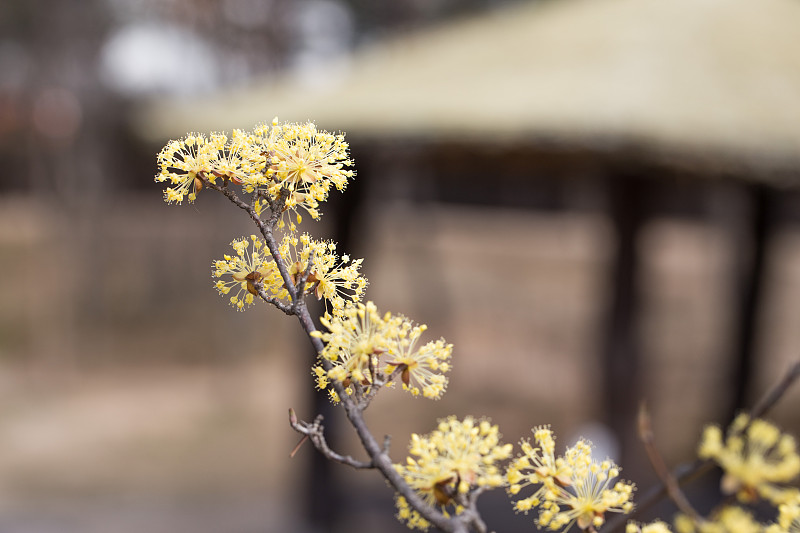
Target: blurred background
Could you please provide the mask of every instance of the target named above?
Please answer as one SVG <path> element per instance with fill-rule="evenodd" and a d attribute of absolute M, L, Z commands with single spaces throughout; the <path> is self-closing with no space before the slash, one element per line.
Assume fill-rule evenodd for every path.
<path fill-rule="evenodd" d="M 704 423 L 723 423 L 764 394 L 800 355 L 800 194 L 800 4 L 795 0 L 515 0 L 93 0 L 83 1 L 7 0 L 0 5 L 0 320 L 0 532 L 230 532 L 405 531 L 393 517 L 392 494 L 378 475 L 323 463 L 309 445 L 290 461 L 288 454 L 299 439 L 285 420 L 288 407 L 309 421 L 320 409 L 328 412 L 330 439 L 337 449 L 360 457 L 357 444 L 340 417 L 311 391 L 311 349 L 294 321 L 266 307 L 237 313 L 213 290 L 209 267 L 234 238 L 254 232 L 246 219 L 221 198 L 202 192 L 195 205 L 166 206 L 154 181 L 156 153 L 167 141 L 191 131 L 247 129 L 276 116 L 347 133 L 356 163 L 357 180 L 330 200 L 322 222 L 306 229 L 335 240 L 354 257 L 364 257 L 369 300 L 428 325 L 431 339 L 443 336 L 455 347 L 449 392 L 433 403 L 391 391 L 379 396 L 366 415 L 376 435 L 391 434 L 393 460 L 402 461 L 411 432 L 426 433 L 446 414 L 490 416 L 509 442 L 519 442 L 533 426 L 551 423 L 563 447 L 584 435 L 620 463 L 642 492 L 655 481 L 632 425 L 640 400 L 649 404 L 658 446 L 672 466 L 691 461 Z M 503 494 L 486 494 L 481 504 L 491 527 L 507 532 L 533 529 L 532 517 L 515 516 Z M 769 414 L 789 432 L 800 429 L 796 387 Z M 696 489 L 711 506 L 715 479 Z"/>

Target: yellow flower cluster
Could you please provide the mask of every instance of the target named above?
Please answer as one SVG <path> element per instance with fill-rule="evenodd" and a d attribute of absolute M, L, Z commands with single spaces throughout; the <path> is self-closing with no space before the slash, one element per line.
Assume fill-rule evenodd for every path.
<path fill-rule="evenodd" d="M 779 505 L 779 510 L 778 521 L 767 528 L 767 533 L 800 533 L 800 497 L 789 502 Z"/>
<path fill-rule="evenodd" d="M 289 216 L 290 229 L 295 230 L 295 223 L 291 218 L 293 213 L 298 224 L 303 219 L 298 210 L 304 210 L 314 219 L 319 219 L 319 202 L 325 201 L 332 186 L 342 191 L 355 172 L 344 168 L 353 165 L 347 154 L 348 146 L 343 135 L 319 131 L 313 123 L 295 123 L 279 124 L 275 118 L 272 123 L 258 126 L 252 133 L 236 129 L 230 138 L 225 134 L 213 133 L 208 136 L 196 133 L 169 142 L 158 155 L 159 174 L 154 178 L 158 182 L 169 182 L 170 186 L 164 192 L 165 201 L 180 203 L 187 197 L 192 203 L 203 186 L 203 178 L 215 184 L 218 179 L 240 184 L 248 193 L 260 188 L 274 202 L 285 190 L 287 195 L 283 209 Z M 284 223 L 282 218 L 279 224 L 282 228 Z"/>
<path fill-rule="evenodd" d="M 168 181 L 172 186 L 165 189 L 164 198 L 167 203 L 176 202 L 180 204 L 187 195 L 190 202 L 194 201 L 198 192 L 203 188 L 202 176 L 215 183 L 217 176 L 213 171 L 223 152 L 227 143 L 227 137 L 222 134 L 213 133 L 209 136 L 198 133 L 192 133 L 179 140 L 172 140 L 158 153 L 157 160 L 160 171 L 154 179 L 158 182 Z"/>
<path fill-rule="evenodd" d="M 477 487 L 494 488 L 504 485 L 505 481 L 497 463 L 510 457 L 513 445 L 500 443 L 498 427 L 485 420 L 476 420 L 469 416 L 462 421 L 452 416 L 439 421 L 437 429 L 426 435 L 413 434 L 406 463 L 393 465 L 404 479 L 429 505 L 438 507 L 447 515 L 450 508 L 456 515 L 464 510 L 457 501 Z M 410 528 L 426 530 L 430 524 L 415 511 L 410 509 L 405 498 L 397 496 L 398 518 Z"/>
<path fill-rule="evenodd" d="M 257 294 L 256 283 L 261 283 L 265 288 L 283 284 L 269 252 L 263 242 L 252 234 L 249 239 L 245 238 L 236 239 L 231 243 L 236 255 L 224 255 L 224 259 L 213 262 L 213 277 L 220 278 L 215 284 L 217 291 L 222 295 L 227 295 L 235 291 L 230 297 L 229 302 L 238 310 L 244 310 L 246 306 L 252 305 Z"/>
<path fill-rule="evenodd" d="M 515 501 L 515 510 L 526 513 L 534 508 L 539 507 L 538 526 L 552 530 L 568 529 L 575 523 L 583 530 L 604 525 L 606 512 L 618 512 L 629 513 L 633 508 L 632 496 L 635 486 L 627 481 L 618 481 L 612 485 L 612 479 L 619 477 L 620 469 L 609 458 L 599 463 L 591 458 L 591 443 L 582 439 L 566 450 L 564 456 L 555 457 L 555 439 L 549 426 L 541 426 L 533 429 L 535 447 L 528 441 L 521 441 L 522 454 L 509 465 L 506 474 L 509 485 L 508 491 L 512 496 L 519 494 L 522 489 L 529 486 L 537 487 L 533 495 Z"/>
<path fill-rule="evenodd" d="M 725 506 L 712 514 L 710 518 L 699 523 L 697 523 L 688 516 L 681 514 L 675 517 L 675 528 L 678 533 L 761 533 L 765 531 L 765 526 L 757 521 L 753 515 L 748 511 L 738 506 Z"/>
<path fill-rule="evenodd" d="M 666 523 L 657 520 L 649 524 L 641 524 L 631 521 L 626 526 L 626 533 L 670 533 L 670 528 Z"/>
<path fill-rule="evenodd" d="M 279 252 L 294 285 L 298 283 L 302 275 L 307 271 L 305 292 L 314 292 L 318 299 L 323 299 L 335 315 L 341 312 L 346 302 L 359 302 L 368 281 L 358 273 L 362 259 L 350 261 L 348 255 L 340 258 L 336 255 L 336 246 L 333 242 L 312 240 L 308 234 L 299 235 L 287 234 L 279 244 Z M 289 303 L 289 293 L 277 267 L 264 242 L 252 234 L 249 240 L 245 238 L 235 240 L 231 243 L 237 255 L 225 255 L 223 260 L 214 261 L 212 274 L 217 280 L 215 286 L 220 294 L 225 295 L 236 292 L 229 300 L 239 311 L 252 304 L 258 294 L 256 284 L 260 283 L 267 295 Z"/>
<path fill-rule="evenodd" d="M 339 315 L 347 304 L 360 301 L 368 282 L 359 272 L 363 259 L 350 260 L 349 255 L 337 256 L 335 242 L 314 240 L 306 233 L 299 236 L 288 234 L 282 240 L 279 246 L 279 252 L 288 268 L 293 284 L 296 286 L 304 272 L 308 270 L 309 274 L 306 280 L 306 290 L 314 293 L 319 300 L 324 300 L 333 315 Z M 279 298 L 288 299 L 288 293 L 283 285 L 274 295 Z"/>
<path fill-rule="evenodd" d="M 312 333 L 326 343 L 319 357 L 330 362 L 332 367 L 326 372 L 321 364 L 314 368 L 318 388 L 325 389 L 334 381 L 341 383 L 350 395 L 353 391 L 351 386 L 354 382 L 370 388 L 378 375 L 387 375 L 396 369 L 400 369 L 400 377 L 404 388 L 413 394 L 435 399 L 442 395 L 447 385 L 445 373 L 449 371 L 452 346 L 441 339 L 417 348 L 417 341 L 427 327 L 423 325 L 415 325 L 405 317 L 388 313 L 381 316 L 374 303 L 347 305 L 339 313 L 322 317 L 321 321 L 328 331 Z M 332 390 L 333 400 L 339 400 Z"/>
<path fill-rule="evenodd" d="M 317 130 L 313 123 L 299 124 L 295 123 L 281 124 L 274 120 L 271 126 L 263 125 L 256 128 L 254 133 L 264 151 L 269 157 L 268 173 L 272 179 L 267 192 L 276 198 L 282 189 L 288 190 L 287 209 L 294 211 L 301 207 L 314 219 L 319 219 L 318 204 L 325 200 L 332 185 L 341 191 L 346 187 L 348 179 L 354 176 L 354 171 L 344 169 L 345 166 L 352 166 L 352 162 L 347 155 L 348 144 L 344 140 L 344 136 Z M 302 220 L 298 213 L 298 223 Z"/>
<path fill-rule="evenodd" d="M 720 485 L 724 493 L 736 495 L 741 502 L 754 502 L 759 496 L 777 505 L 796 499 L 798 495 L 797 489 L 776 485 L 790 482 L 800 474 L 800 457 L 797 453 L 795 439 L 787 434 L 782 434 L 776 426 L 761 419 L 750 420 L 749 415 L 741 414 L 732 423 L 724 440 L 721 429 L 716 426 L 710 426 L 705 429 L 698 453 L 699 457 L 705 459 L 714 459 L 725 471 Z"/>

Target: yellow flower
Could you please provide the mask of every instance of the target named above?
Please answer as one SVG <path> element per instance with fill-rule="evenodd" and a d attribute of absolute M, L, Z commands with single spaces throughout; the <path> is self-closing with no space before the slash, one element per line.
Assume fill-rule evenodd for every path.
<path fill-rule="evenodd" d="M 429 522 L 419 514 L 419 512 L 410 507 L 405 497 L 397 495 L 395 501 L 398 512 L 397 512 L 396 517 L 410 529 L 416 529 L 424 531 L 427 531 L 430 526 Z"/>
<path fill-rule="evenodd" d="M 609 458 L 599 463 L 591 458 L 591 444 L 582 438 L 572 447 L 568 448 L 563 457 L 554 457 L 555 440 L 549 427 L 541 426 L 533 429 L 536 448 L 527 441 L 521 442 L 522 452 L 508 468 L 506 474 L 509 485 L 508 492 L 515 496 L 528 486 L 538 487 L 534 494 L 515 501 L 515 509 L 525 513 L 534 508 L 539 507 L 538 526 L 552 530 L 568 529 L 575 523 L 584 530 L 590 527 L 598 528 L 605 523 L 605 512 L 618 512 L 629 513 L 633 508 L 632 496 L 635 486 L 627 481 L 618 481 L 612 485 L 612 480 L 619 476 L 620 469 Z"/>
<path fill-rule="evenodd" d="M 749 502 L 756 500 L 759 496 L 777 504 L 785 502 L 795 494 L 795 490 L 775 485 L 790 482 L 800 473 L 800 457 L 797 453 L 795 439 L 787 434 L 782 434 L 776 426 L 761 419 L 750 420 L 749 415 L 741 414 L 733 422 L 724 441 L 721 429 L 716 426 L 710 426 L 705 429 L 698 453 L 699 457 L 705 459 L 712 459 L 724 469 L 721 487 L 726 494 L 736 494 L 740 501 Z"/>
<path fill-rule="evenodd" d="M 267 191 L 273 199 L 277 198 L 282 190 L 287 190 L 289 195 L 286 201 L 285 211 L 289 216 L 289 225 L 292 232 L 296 227 L 291 217 L 293 213 L 298 223 L 302 221 L 300 210 L 305 210 L 314 220 L 319 219 L 320 214 L 318 210 L 319 202 L 326 200 L 332 185 L 341 191 L 346 187 L 348 179 L 354 177 L 354 172 L 344 167 L 353 165 L 347 154 L 348 146 L 342 134 L 336 135 L 323 131 L 318 131 L 313 123 L 293 123 L 279 124 L 276 119 L 269 125 L 262 125 L 256 128 L 254 133 L 268 164 L 267 174 L 271 179 Z M 279 225 L 283 228 L 284 222 L 282 218 Z"/>
<path fill-rule="evenodd" d="M 279 253 L 287 267 L 293 282 L 296 286 L 311 261 L 311 268 L 306 279 L 306 293 L 315 292 L 319 299 L 325 299 L 326 307 L 331 307 L 335 314 L 344 307 L 346 302 L 359 301 L 368 281 L 357 272 L 362 260 L 353 261 L 348 264 L 349 259 L 339 259 L 335 252 L 337 246 L 330 242 L 313 240 L 306 233 L 299 237 L 288 233 L 279 245 Z M 230 275 L 232 279 L 220 279 L 215 285 L 220 294 L 228 294 L 235 286 L 240 289 L 231 299 L 231 303 L 241 310 L 247 305 L 251 305 L 257 295 L 255 284 L 260 282 L 267 296 L 290 303 L 289 293 L 277 267 L 265 244 L 255 236 L 251 236 L 252 251 L 248 252 L 247 239 L 236 239 L 232 244 L 236 254 L 214 262 L 213 277 L 220 278 Z"/>
<path fill-rule="evenodd" d="M 387 351 L 390 339 L 394 337 L 402 325 L 402 317 L 393 317 L 390 313 L 380 316 L 374 303 L 368 301 L 366 305 L 359 303 L 355 305 L 346 306 L 339 314 L 332 316 L 328 315 L 321 318 L 321 323 L 329 330 L 325 332 L 315 332 L 314 336 L 321 338 L 326 344 L 320 354 L 320 358 L 328 360 L 333 366 L 327 373 L 327 379 L 338 381 L 348 388 L 353 380 L 367 387 L 374 381 L 373 371 L 377 371 L 379 356 Z"/>
<path fill-rule="evenodd" d="M 319 356 L 333 365 L 326 375 L 326 379 L 340 382 L 347 387 L 354 380 L 366 387 L 371 387 L 379 376 L 384 382 L 390 373 L 399 368 L 403 388 L 416 396 L 421 394 L 426 398 L 437 399 L 442 395 L 447 385 L 447 379 L 444 374 L 450 369 L 449 359 L 452 352 L 452 346 L 441 339 L 416 348 L 417 340 L 426 329 L 425 325 L 415 325 L 404 317 L 387 313 L 381 316 L 373 302 L 354 305 L 349 302 L 333 315 L 326 315 L 321 320 L 328 332 L 314 332 L 314 336 L 321 338 L 326 344 Z M 317 385 L 321 390 L 329 383 L 318 379 Z"/>
<path fill-rule="evenodd" d="M 509 484 L 509 493 L 516 496 L 524 487 L 540 485 L 532 495 L 516 502 L 516 509 L 525 513 L 532 508 L 540 505 L 548 489 L 544 482 L 552 479 L 561 484 L 571 484 L 571 472 L 564 458 L 555 458 L 555 439 L 549 426 L 539 426 L 532 429 L 537 447 L 533 447 L 527 439 L 520 442 L 522 452 L 509 466 L 506 473 Z"/>
<path fill-rule="evenodd" d="M 462 496 L 479 487 L 494 488 L 506 484 L 497 463 L 508 458 L 512 452 L 512 445 L 501 445 L 498 427 L 485 420 L 477 421 L 468 415 L 462 422 L 451 416 L 439 421 L 437 429 L 426 435 L 413 434 L 406 463 L 393 465 L 413 490 L 418 492 L 429 505 L 439 507 L 444 513 L 453 512 L 457 515 L 464 510 L 459 504 Z M 398 517 L 412 528 L 427 529 L 427 522 L 420 523 L 419 516 L 409 509 L 405 500 L 397 497 Z"/>
<path fill-rule="evenodd" d="M 315 240 L 305 233 L 299 236 L 288 234 L 283 238 L 279 246 L 279 252 L 289 271 L 293 284 L 297 285 L 302 274 L 309 268 L 309 274 L 306 280 L 306 292 L 313 292 L 318 299 L 325 301 L 326 309 L 334 315 L 340 314 L 346 305 L 360 301 L 368 282 L 359 272 L 363 259 L 351 260 L 346 254 L 340 258 L 336 253 L 336 244 L 332 242 Z M 288 299 L 288 292 L 282 284 L 275 293 L 276 297 Z"/>
<path fill-rule="evenodd" d="M 714 512 L 710 519 L 697 523 L 687 516 L 682 514 L 676 516 L 675 521 L 676 530 L 680 533 L 761 533 L 765 531 L 765 526 L 757 521 L 750 512 L 737 506 L 725 506 Z"/>
<path fill-rule="evenodd" d="M 655 521 L 649 524 L 639 524 L 630 520 L 626 526 L 626 533 L 670 533 L 671 531 L 668 525 L 661 521 Z"/>
<path fill-rule="evenodd" d="M 800 497 L 795 497 L 792 501 L 779 505 L 779 514 L 777 523 L 768 528 L 768 533 L 800 533 Z"/>
<path fill-rule="evenodd" d="M 219 278 L 214 286 L 221 295 L 229 295 L 233 289 L 237 291 L 230 298 L 230 302 L 237 310 L 242 311 L 245 307 L 253 304 L 255 298 L 258 294 L 255 284 L 260 282 L 265 288 L 281 283 L 280 276 L 264 243 L 253 234 L 248 238 L 235 239 L 231 244 L 236 254 L 232 255 L 225 255 L 223 260 L 214 261 L 212 274 L 214 278 Z"/>
<path fill-rule="evenodd" d="M 412 326 L 410 322 L 404 321 L 403 326 L 399 334 L 388 347 L 388 352 L 386 357 L 387 373 L 392 372 L 396 368 L 400 368 L 403 388 L 415 396 L 422 394 L 425 398 L 438 399 L 444 392 L 448 382 L 444 373 L 448 372 L 450 368 L 449 360 L 452 353 L 453 344 L 446 344 L 444 339 L 430 342 L 417 349 L 416 345 L 419 338 L 428 327 L 424 325 Z"/>
<path fill-rule="evenodd" d="M 288 218 L 290 230 L 294 231 L 302 219 L 301 211 L 305 211 L 314 219 L 319 219 L 319 203 L 326 200 L 332 187 L 343 190 L 355 171 L 344 168 L 353 165 L 348 155 L 348 146 L 342 134 L 337 135 L 318 130 L 313 123 L 293 123 L 279 124 L 276 119 L 270 124 L 261 124 L 252 132 L 234 130 L 230 139 L 225 134 L 213 133 L 208 136 L 197 133 L 190 134 L 178 141 L 171 141 L 159 152 L 157 160 L 161 172 L 154 178 L 159 182 L 169 181 L 172 186 L 167 188 L 164 194 L 166 201 L 181 203 L 187 196 L 192 203 L 203 186 L 203 177 L 214 183 L 219 178 L 241 185 L 244 190 L 251 193 L 259 189 L 265 193 L 271 202 L 276 201 L 285 189 L 288 193 L 278 227 L 284 227 Z M 254 204 L 259 214 L 269 202 L 260 198 Z"/>
<path fill-rule="evenodd" d="M 253 192 L 257 187 L 266 185 L 268 181 L 265 171 L 266 163 L 256 138 L 253 134 L 236 128 L 232 134 L 230 141 L 226 144 L 219 158 L 215 163 L 211 171 L 214 176 L 229 179 L 235 183 L 240 184 L 248 192 Z"/>
<path fill-rule="evenodd" d="M 160 170 L 159 174 L 155 176 L 155 181 L 160 182 L 168 181 L 172 186 L 165 189 L 164 198 L 167 203 L 176 202 L 180 204 L 186 196 L 192 203 L 203 186 L 199 174 L 214 182 L 216 176 L 211 173 L 218 161 L 227 140 L 226 136 L 212 133 L 210 137 L 194 132 L 179 140 L 170 141 L 159 153 L 157 159 Z"/>

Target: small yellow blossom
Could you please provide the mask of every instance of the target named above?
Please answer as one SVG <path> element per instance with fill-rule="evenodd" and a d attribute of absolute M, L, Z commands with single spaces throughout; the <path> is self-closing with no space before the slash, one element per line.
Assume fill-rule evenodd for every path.
<path fill-rule="evenodd" d="M 710 518 L 701 522 L 697 523 L 689 517 L 683 514 L 679 514 L 675 519 L 675 528 L 678 533 L 763 533 L 765 530 L 765 526 L 757 521 L 751 513 L 741 507 L 735 506 L 725 506 L 714 512 Z"/>
<path fill-rule="evenodd" d="M 539 508 L 537 524 L 542 528 L 553 530 L 568 529 L 576 522 L 581 529 L 598 528 L 604 524 L 606 512 L 618 512 L 629 513 L 633 508 L 632 496 L 635 486 L 627 481 L 618 481 L 612 485 L 612 480 L 619 476 L 620 470 L 610 459 L 598 462 L 591 458 L 591 444 L 582 438 L 574 446 L 567 449 L 563 457 L 555 457 L 555 440 L 549 426 L 541 426 L 533 429 L 536 446 L 527 441 L 521 441 L 522 454 L 513 461 L 505 473 L 509 484 L 508 491 L 513 497 L 529 486 L 538 487 L 533 494 L 516 501 L 514 506 L 517 511 L 526 513 L 533 508 Z"/>
<path fill-rule="evenodd" d="M 305 233 L 299 236 L 290 233 L 283 238 L 279 246 L 279 252 L 289 271 L 293 284 L 297 285 L 305 270 L 309 271 L 305 286 L 308 293 L 313 292 L 318 300 L 325 300 L 326 308 L 334 315 L 339 314 L 346 305 L 360 301 L 368 282 L 359 272 L 363 259 L 352 260 L 346 255 L 339 257 L 336 253 L 336 244 L 332 242 L 315 240 Z M 275 297 L 288 299 L 288 291 L 282 286 L 275 291 Z"/>
<path fill-rule="evenodd" d="M 335 314 L 344 307 L 346 302 L 359 301 L 368 281 L 358 274 L 361 260 L 347 262 L 336 255 L 336 245 L 330 242 L 313 240 L 306 234 L 299 236 L 287 234 L 279 245 L 279 252 L 294 285 L 298 284 L 302 275 L 309 270 L 305 285 L 306 293 L 314 292 Z M 227 294 L 235 287 L 239 288 L 237 294 L 231 297 L 231 303 L 241 310 L 252 303 L 257 294 L 256 283 L 260 283 L 267 296 L 290 303 L 289 293 L 277 267 L 265 244 L 255 236 L 251 236 L 252 250 L 248 252 L 248 239 L 236 239 L 232 244 L 236 254 L 213 263 L 213 277 L 220 278 L 214 285 L 221 294 Z M 233 279 L 224 279 L 228 274 Z"/>
<path fill-rule="evenodd" d="M 410 507 L 405 497 L 397 495 L 395 501 L 398 512 L 397 512 L 396 517 L 402 522 L 406 524 L 409 529 L 416 529 L 424 531 L 427 531 L 431 524 L 426 519 L 422 517 L 418 511 Z"/>
<path fill-rule="evenodd" d="M 277 198 L 283 189 L 288 191 L 284 212 L 290 215 L 289 221 L 289 226 L 292 231 L 297 227 L 290 216 L 294 215 L 298 224 L 303 220 L 299 210 L 305 210 L 314 220 L 319 219 L 320 214 L 318 210 L 319 202 L 326 200 L 332 185 L 341 191 L 346 187 L 348 179 L 354 177 L 354 172 L 344 168 L 353 165 L 347 154 L 348 146 L 341 134 L 337 135 L 318 130 L 313 123 L 278 123 L 276 118 L 271 124 L 264 124 L 257 127 L 254 134 L 268 163 L 267 174 L 271 179 L 267 191 L 272 198 Z M 285 224 L 281 218 L 280 227 Z"/>
<path fill-rule="evenodd" d="M 333 366 L 326 374 L 326 381 L 317 379 L 317 387 L 322 389 L 332 380 L 348 385 L 354 380 L 367 388 L 373 385 L 378 374 L 384 379 L 397 368 L 404 389 L 415 395 L 421 395 L 427 398 L 436 399 L 442 395 L 447 385 L 446 373 L 450 368 L 449 359 L 452 353 L 452 346 L 441 339 L 417 348 L 417 341 L 426 329 L 425 325 L 415 325 L 405 317 L 388 313 L 381 315 L 373 303 L 364 304 L 353 305 L 349 303 L 335 314 L 324 316 L 321 321 L 328 331 L 313 333 L 327 343 L 319 357 L 330 362 Z"/>
<path fill-rule="evenodd" d="M 386 357 L 387 373 L 397 368 L 401 368 L 401 380 L 403 384 L 403 389 L 408 391 L 415 396 L 422 394 L 425 398 L 438 399 L 444 393 L 448 380 L 444 374 L 450 369 L 449 359 L 452 353 L 453 344 L 448 344 L 442 339 L 430 342 L 417 349 L 416 345 L 419 338 L 427 328 L 424 324 L 411 327 L 411 322 L 405 321 L 403 327 L 398 336 L 390 346 Z"/>
<path fill-rule="evenodd" d="M 497 463 L 510 457 L 513 447 L 509 444 L 501 445 L 498 427 L 485 420 L 476 420 L 469 416 L 462 421 L 453 416 L 439 421 L 437 429 L 426 435 L 413 434 L 406 463 L 393 465 L 413 490 L 418 492 L 429 505 L 437 507 L 447 514 L 451 512 L 458 514 L 464 510 L 458 503 L 463 495 L 478 487 L 493 488 L 503 486 L 505 482 Z M 409 507 L 404 498 L 398 497 L 396 501 L 399 519 L 412 529 L 427 529 L 427 522 Z"/>
<path fill-rule="evenodd" d="M 159 173 L 154 179 L 159 182 L 169 181 L 171 186 L 166 189 L 164 195 L 166 201 L 181 203 L 186 196 L 192 203 L 203 186 L 203 178 L 215 183 L 218 178 L 241 185 L 244 190 L 251 193 L 259 188 L 270 200 L 258 199 L 255 203 L 256 212 L 260 214 L 266 205 L 277 200 L 284 191 L 288 193 L 282 206 L 283 214 L 278 224 L 283 228 L 289 220 L 289 230 L 294 231 L 302 219 L 302 211 L 306 212 L 314 219 L 319 219 L 319 203 L 326 200 L 332 186 L 342 191 L 355 172 L 346 168 L 353 165 L 348 155 L 348 146 L 342 134 L 333 134 L 317 129 L 313 123 L 278 123 L 277 119 L 270 124 L 262 124 L 252 131 L 234 130 L 230 138 L 226 134 L 212 133 L 208 136 L 198 133 L 192 133 L 179 140 L 170 141 L 158 154 Z"/>
<path fill-rule="evenodd" d="M 249 239 L 245 238 L 236 239 L 231 243 L 236 255 L 225 255 L 223 260 L 214 261 L 212 275 L 219 280 L 215 283 L 215 287 L 221 295 L 227 295 L 236 290 L 235 294 L 230 297 L 230 303 L 240 311 L 254 302 L 254 298 L 258 295 L 256 284 L 260 283 L 265 287 L 273 286 L 280 282 L 280 276 L 264 243 L 253 234 Z"/>
<path fill-rule="evenodd" d="M 321 338 L 326 344 L 319 356 L 332 364 L 332 368 L 327 373 L 327 379 L 337 381 L 348 387 L 353 380 L 367 387 L 373 382 L 373 371 L 377 371 L 379 356 L 387 352 L 390 341 L 402 327 L 402 318 L 387 313 L 381 317 L 374 303 L 368 301 L 366 305 L 360 303 L 346 307 L 337 315 L 321 317 L 321 323 L 329 330 L 325 332 L 315 332 L 314 336 Z M 322 388 L 319 379 L 316 386 Z"/>
<path fill-rule="evenodd" d="M 786 503 L 780 504 L 778 508 L 779 512 L 777 523 L 773 524 L 767 529 L 767 533 L 800 533 L 800 497 L 796 497 Z"/>
<path fill-rule="evenodd" d="M 759 496 L 776 504 L 786 502 L 796 494 L 796 490 L 776 485 L 790 482 L 800 474 L 800 457 L 797 452 L 794 438 L 787 434 L 782 434 L 776 426 L 761 419 L 750 420 L 749 415 L 741 414 L 733 422 L 724 441 L 721 429 L 716 426 L 710 426 L 705 429 L 698 453 L 699 457 L 705 459 L 712 459 L 720 465 L 724 471 L 721 487 L 726 494 L 736 494 L 741 502 L 754 502 Z"/>
<path fill-rule="evenodd" d="M 215 176 L 229 179 L 235 183 L 242 185 L 246 192 L 252 192 L 258 187 L 267 185 L 269 181 L 264 170 L 266 165 L 255 136 L 251 133 L 237 128 L 233 132 L 229 142 L 225 146 L 211 172 Z"/>
<path fill-rule="evenodd" d="M 626 533 L 671 533 L 669 526 L 665 523 L 661 521 L 655 521 L 649 524 L 639 524 L 630 520 L 626 526 Z"/>
<path fill-rule="evenodd" d="M 159 153 L 157 159 L 160 171 L 155 177 L 155 181 L 160 182 L 168 181 L 172 186 L 165 189 L 164 198 L 167 203 L 175 202 L 180 204 L 187 195 L 190 202 L 195 201 L 197 193 L 204 187 L 200 176 L 205 177 L 213 182 L 216 176 L 211 172 L 215 169 L 228 137 L 221 134 L 213 134 L 209 137 L 198 133 L 192 133 L 179 140 L 170 141 Z"/>

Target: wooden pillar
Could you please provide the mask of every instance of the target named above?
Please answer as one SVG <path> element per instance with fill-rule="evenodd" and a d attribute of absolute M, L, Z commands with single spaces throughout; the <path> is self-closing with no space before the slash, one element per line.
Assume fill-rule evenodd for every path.
<path fill-rule="evenodd" d="M 610 278 L 609 307 L 605 331 L 606 339 L 601 362 L 604 418 L 609 427 L 618 436 L 620 447 L 620 462 L 633 471 L 638 465 L 634 465 L 634 452 L 640 447 L 636 429 L 636 416 L 641 396 L 640 353 L 637 336 L 637 317 L 639 309 L 637 282 L 639 263 L 637 253 L 637 237 L 647 216 L 646 195 L 647 179 L 636 176 L 616 175 L 609 180 L 609 212 L 617 238 L 617 247 Z"/>
<path fill-rule="evenodd" d="M 774 224 L 775 192 L 766 185 L 758 183 L 748 186 L 748 194 L 750 215 L 748 221 L 737 241 L 745 243 L 743 249 L 750 253 L 739 253 L 737 278 L 738 314 L 730 371 L 730 377 L 732 388 L 726 408 L 726 416 L 729 421 L 741 410 L 749 407 L 753 400 L 751 387 L 756 367 L 756 346 L 760 311 L 763 301 L 764 282 L 768 242 Z"/>

